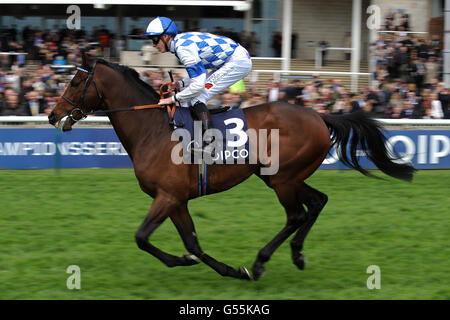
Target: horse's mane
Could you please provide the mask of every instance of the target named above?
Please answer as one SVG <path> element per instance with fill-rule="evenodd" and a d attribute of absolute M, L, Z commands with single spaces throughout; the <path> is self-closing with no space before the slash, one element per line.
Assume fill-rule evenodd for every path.
<path fill-rule="evenodd" d="M 142 80 L 141 80 L 139 75 L 136 70 L 123 65 L 121 65 L 107 61 L 103 59 L 97 59 L 97 63 L 100 63 L 109 67 L 123 75 L 124 79 L 131 85 L 131 87 L 135 88 L 146 97 L 152 100 L 159 101 L 159 94 L 148 84 Z"/>

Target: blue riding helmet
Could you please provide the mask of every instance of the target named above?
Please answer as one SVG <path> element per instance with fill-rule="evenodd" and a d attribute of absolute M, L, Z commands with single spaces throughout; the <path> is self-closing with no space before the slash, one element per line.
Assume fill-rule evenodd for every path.
<path fill-rule="evenodd" d="M 150 22 L 148 26 L 145 34 L 149 36 L 160 36 L 165 34 L 168 35 L 174 35 L 178 34 L 178 30 L 174 22 L 170 19 L 166 17 L 157 17 Z"/>

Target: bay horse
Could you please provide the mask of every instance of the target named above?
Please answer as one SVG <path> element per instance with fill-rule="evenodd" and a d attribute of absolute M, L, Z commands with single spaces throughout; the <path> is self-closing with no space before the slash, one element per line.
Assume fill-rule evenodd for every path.
<path fill-rule="evenodd" d="M 171 150 L 177 142 L 170 140 L 172 130 L 169 125 L 169 115 L 165 109 L 157 108 L 135 111 L 123 111 L 123 108 L 159 103 L 159 95 L 153 88 L 140 79 L 136 71 L 127 67 L 91 57 L 83 52 L 82 57 L 83 63 L 70 82 L 61 98 L 49 116 L 49 123 L 59 128 L 62 119 L 67 116 L 61 130 L 68 131 L 86 113 L 97 110 L 105 110 L 117 135 L 133 163 L 135 174 L 143 191 L 154 199 L 144 221 L 135 234 L 138 247 L 156 257 L 169 267 L 188 266 L 203 262 L 221 275 L 241 279 L 258 280 L 265 271 L 264 265 L 279 246 L 290 236 L 295 233 L 290 243 L 293 263 L 300 269 L 305 268 L 305 258 L 301 252 L 307 235 L 327 201 L 328 196 L 306 184 L 305 180 L 317 170 L 334 144 L 343 163 L 367 175 L 372 175 L 359 165 L 356 148 L 363 150 L 371 161 L 384 173 L 395 178 L 411 181 L 415 170 L 411 165 L 396 163 L 385 145 L 386 139 L 378 122 L 361 113 L 342 115 L 324 115 L 303 107 L 281 102 L 266 103 L 243 110 L 249 129 L 266 129 L 269 136 L 274 129 L 279 129 L 279 171 L 272 175 L 261 175 L 258 170 L 271 164 L 259 158 L 257 164 L 216 164 L 209 167 L 208 194 L 218 193 L 233 187 L 255 174 L 274 190 L 287 215 L 287 222 L 277 235 L 259 251 L 252 267 L 252 275 L 243 267 L 235 269 L 215 259 L 201 250 L 187 204 L 189 200 L 198 197 L 197 180 L 197 164 L 174 164 L 171 160 Z M 165 252 L 154 246 L 149 240 L 150 236 L 167 218 L 171 219 L 180 235 L 189 254 L 177 256 Z M 349 145 L 349 157 L 346 151 Z"/>

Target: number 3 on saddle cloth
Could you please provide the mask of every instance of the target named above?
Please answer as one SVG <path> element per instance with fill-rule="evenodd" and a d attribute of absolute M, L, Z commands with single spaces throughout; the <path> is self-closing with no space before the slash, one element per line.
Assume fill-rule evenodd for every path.
<path fill-rule="evenodd" d="M 194 121 L 189 108 L 178 107 L 175 111 L 173 122 L 179 127 L 174 130 L 175 137 L 177 136 L 183 147 L 183 162 L 189 164 L 193 163 L 200 164 L 203 162 L 207 164 L 244 164 L 250 157 L 249 140 L 247 133 L 247 123 L 242 109 L 229 109 L 225 111 L 217 112 L 211 110 L 212 123 L 214 129 L 207 130 L 204 135 L 212 134 L 214 138 L 213 142 L 215 149 L 214 155 L 197 155 L 191 153 L 191 148 L 194 144 L 197 146 L 202 146 L 203 137 L 201 121 Z"/>

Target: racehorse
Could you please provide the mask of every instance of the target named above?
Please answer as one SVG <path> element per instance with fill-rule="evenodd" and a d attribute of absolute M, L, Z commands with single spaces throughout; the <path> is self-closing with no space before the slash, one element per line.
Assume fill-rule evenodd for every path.
<path fill-rule="evenodd" d="M 131 107 L 151 104 L 157 106 L 159 95 L 153 88 L 141 80 L 137 72 L 130 68 L 91 57 L 83 52 L 82 57 L 83 62 L 48 118 L 50 123 L 58 128 L 63 118 L 67 117 L 62 127 L 63 131 L 71 130 L 72 126 L 90 111 L 105 110 L 117 135 L 133 163 L 136 176 L 142 190 L 154 199 L 144 220 L 135 235 L 138 247 L 156 257 L 169 267 L 188 266 L 203 262 L 221 275 L 242 279 L 259 279 L 265 271 L 264 266 L 276 249 L 290 236 L 295 233 L 290 243 L 293 263 L 300 269 L 305 268 L 305 259 L 301 251 L 307 235 L 327 201 L 328 196 L 306 184 L 305 180 L 319 168 L 333 144 L 344 164 L 366 175 L 372 175 L 359 165 L 357 154 L 358 149 L 363 150 L 371 161 L 385 174 L 403 180 L 411 181 L 415 170 L 411 165 L 397 163 L 385 144 L 386 139 L 378 122 L 361 113 L 353 113 L 345 115 L 325 115 L 306 108 L 282 102 L 272 102 L 244 109 L 248 129 L 266 129 L 269 137 L 274 129 L 278 129 L 279 157 L 279 169 L 274 175 L 261 175 L 258 169 L 271 164 L 258 155 L 257 164 L 217 164 L 209 166 L 208 185 L 208 194 L 224 191 L 242 182 L 254 174 L 261 178 L 267 186 L 274 190 L 287 215 L 287 222 L 280 232 L 265 246 L 258 253 L 252 268 L 252 276 L 243 266 L 235 269 L 215 259 L 201 250 L 187 204 L 189 200 L 198 197 L 197 186 L 197 166 L 190 164 L 174 164 L 171 160 L 171 151 L 177 142 L 171 140 L 172 129 L 169 125 L 170 116 L 165 109 L 156 107 L 138 111 L 131 111 Z M 150 243 L 149 237 L 167 218 L 171 219 L 178 231 L 189 254 L 177 256 L 164 252 Z"/>

